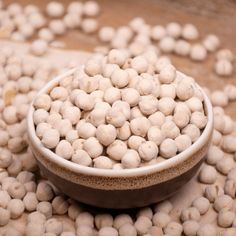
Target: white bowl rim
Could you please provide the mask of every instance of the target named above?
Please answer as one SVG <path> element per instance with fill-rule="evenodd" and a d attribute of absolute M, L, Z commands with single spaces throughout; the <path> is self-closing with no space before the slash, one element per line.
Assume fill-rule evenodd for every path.
<path fill-rule="evenodd" d="M 156 172 L 162 171 L 169 168 L 174 166 L 181 162 L 187 160 L 194 152 L 200 148 L 207 142 L 209 138 L 209 134 L 212 130 L 213 124 L 213 112 L 211 103 L 209 99 L 201 87 L 196 83 L 203 95 L 205 108 L 207 112 L 207 117 L 208 119 L 207 124 L 204 129 L 197 141 L 184 151 L 171 158 L 167 159 L 162 162 L 146 166 L 130 169 L 123 169 L 119 170 L 115 169 L 102 169 L 91 167 L 84 166 L 74 163 L 59 156 L 49 149 L 43 146 L 40 140 L 36 135 L 35 128 L 33 121 L 33 115 L 34 109 L 33 105 L 34 99 L 31 103 L 27 117 L 27 123 L 28 133 L 29 137 L 33 143 L 40 151 L 42 155 L 51 161 L 55 162 L 64 168 L 67 168 L 76 173 L 81 174 L 87 175 L 108 177 L 115 178 L 122 178 L 136 176 L 142 176 L 149 175 Z M 39 95 L 44 93 L 66 76 L 72 75 L 78 68 L 74 68 L 61 74 L 53 79 L 49 82 L 37 93 L 36 97 Z M 186 75 L 178 71 L 182 76 L 186 76 Z"/>

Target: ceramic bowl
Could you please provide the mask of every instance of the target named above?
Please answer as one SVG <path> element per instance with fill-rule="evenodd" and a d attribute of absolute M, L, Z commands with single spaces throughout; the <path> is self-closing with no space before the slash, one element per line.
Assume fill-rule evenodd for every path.
<path fill-rule="evenodd" d="M 213 119 L 212 106 L 206 94 L 201 90 L 204 97 L 204 107 L 208 120 L 207 124 L 198 140 L 187 149 L 179 154 L 171 158 L 159 163 L 134 169 L 114 170 L 100 169 L 82 166 L 62 158 L 43 146 L 40 140 L 36 135 L 33 120 L 34 107 L 31 105 L 29 111 L 27 120 L 29 143 L 32 150 L 37 160 L 39 166 L 44 175 L 64 193 L 70 197 L 83 203 L 103 208 L 121 209 L 145 206 L 165 199 L 176 192 L 194 176 L 203 161 L 211 141 L 213 126 Z M 39 92 L 37 96 L 48 91 L 56 85 L 62 79 L 73 74 L 77 69 L 73 69 L 57 77 L 51 81 Z"/>

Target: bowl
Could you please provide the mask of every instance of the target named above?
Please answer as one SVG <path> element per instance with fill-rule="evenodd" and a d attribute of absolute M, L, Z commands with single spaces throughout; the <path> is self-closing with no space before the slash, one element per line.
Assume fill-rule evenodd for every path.
<path fill-rule="evenodd" d="M 213 118 L 212 105 L 203 90 L 199 87 L 203 93 L 204 99 L 203 104 L 208 119 L 207 124 L 198 140 L 187 149 L 179 154 L 171 158 L 159 163 L 134 169 L 114 170 L 100 169 L 78 165 L 57 155 L 52 151 L 44 147 L 40 140 L 36 135 L 35 128 L 33 121 L 33 116 L 34 108 L 32 104 L 29 109 L 27 120 L 27 124 L 29 144 L 36 158 L 39 167 L 44 175 L 61 191 L 70 197 L 83 203 L 102 208 L 123 209 L 128 208 L 141 207 L 164 200 L 177 191 L 195 175 L 203 161 L 211 141 L 213 129 Z M 62 79 L 75 73 L 77 69 L 73 69 L 64 73 L 52 80 L 42 88 L 36 96 L 48 91 L 57 84 Z"/>

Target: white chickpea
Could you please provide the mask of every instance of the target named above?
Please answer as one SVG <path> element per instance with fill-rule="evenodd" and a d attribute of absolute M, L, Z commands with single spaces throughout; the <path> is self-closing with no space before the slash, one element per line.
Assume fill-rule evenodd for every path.
<path fill-rule="evenodd" d="M 116 101 L 115 101 L 112 106 L 112 108 L 116 109 L 123 113 L 123 114 L 127 120 L 130 119 L 130 107 L 128 103 L 120 100 Z"/>
<path fill-rule="evenodd" d="M 68 141 L 64 140 L 61 140 L 57 145 L 55 151 L 56 154 L 63 158 L 68 160 L 69 158 L 70 160 L 73 154 L 73 149 L 71 145 Z"/>
<path fill-rule="evenodd" d="M 33 223 L 31 222 L 27 224 L 25 230 L 25 235 L 28 236 L 32 235 L 33 233 L 36 236 L 40 236 L 44 234 L 45 230 L 45 229 L 44 225 L 39 224 L 35 222 Z"/>
<path fill-rule="evenodd" d="M 189 221 L 187 220 L 192 220 L 199 221 L 200 219 L 200 214 L 197 208 L 193 207 L 188 207 L 190 208 L 187 208 L 183 210 L 182 210 L 180 218 L 181 218 L 182 222 Z"/>
<path fill-rule="evenodd" d="M 86 166 L 90 166 L 92 164 L 92 160 L 88 154 L 88 153 L 83 150 L 76 150 L 76 151 L 72 156 L 72 157 L 71 161 L 78 164 Z"/>
<path fill-rule="evenodd" d="M 113 224 L 113 219 L 112 215 L 108 214 L 97 214 L 95 217 L 95 224 L 98 229 L 100 229 L 104 227 L 111 227 Z"/>
<path fill-rule="evenodd" d="M 172 221 L 171 221 L 164 230 L 164 233 L 168 235 L 169 234 L 175 236 L 180 236 L 182 233 L 183 229 L 182 225 L 176 222 Z"/>
<path fill-rule="evenodd" d="M 233 200 L 230 196 L 222 194 L 223 195 L 218 196 L 215 200 L 214 205 L 213 205 L 215 210 L 218 212 L 223 209 L 228 210 L 232 209 L 233 204 Z"/>
<path fill-rule="evenodd" d="M 65 34 L 66 30 L 66 28 L 64 22 L 62 20 L 56 19 L 57 20 L 52 20 L 50 21 L 48 26 L 52 33 L 56 35 L 60 35 L 58 36 Z"/>
<path fill-rule="evenodd" d="M 113 143 L 116 138 L 117 135 L 116 130 L 114 126 L 109 124 L 107 125 L 103 124 L 98 126 L 96 132 L 96 136 L 99 142 L 104 145 L 107 146 L 112 143 Z"/>
<path fill-rule="evenodd" d="M 8 124 L 13 124 L 17 122 L 18 120 L 17 115 L 17 111 L 15 106 L 8 106 L 6 107 L 5 107 L 2 113 L 3 120 Z"/>
<path fill-rule="evenodd" d="M 44 16 L 39 12 L 34 12 L 36 13 L 29 14 L 28 19 L 29 23 L 36 29 L 40 29 L 41 28 L 46 24 L 46 20 Z"/>
<path fill-rule="evenodd" d="M 133 134 L 136 135 L 143 137 L 145 137 L 149 128 L 150 128 L 150 123 L 148 119 L 144 117 L 139 117 L 137 118 L 136 118 L 130 121 L 130 127 Z"/>
<path fill-rule="evenodd" d="M 191 47 L 190 43 L 187 42 L 187 41 L 180 39 L 181 40 L 177 40 L 175 44 L 174 52 L 178 55 L 183 56 L 188 56 L 190 52 Z"/>
<path fill-rule="evenodd" d="M 183 224 L 183 231 L 185 235 L 190 236 L 196 235 L 199 228 L 200 227 L 198 222 L 197 222 L 193 220 L 187 220 L 189 221 L 185 221 Z"/>
<path fill-rule="evenodd" d="M 93 215 L 88 212 L 84 211 L 86 212 L 81 212 L 77 217 L 75 223 L 76 227 L 82 226 L 84 225 L 89 226 L 93 228 L 94 226 L 94 219 Z"/>
<path fill-rule="evenodd" d="M 189 114 L 187 113 L 189 112 L 187 112 L 183 110 L 184 111 L 179 111 L 174 113 L 173 120 L 176 125 L 180 128 L 184 128 L 185 126 L 189 124 L 190 118 Z"/>
<path fill-rule="evenodd" d="M 84 69 L 85 73 L 90 76 L 94 76 L 102 73 L 101 63 L 98 61 L 93 59 L 89 59 L 86 63 Z M 81 78 L 80 80 L 82 83 L 82 87 L 80 84 L 80 88 L 86 92 L 91 92 L 84 89 L 91 89 L 92 87 L 92 91 L 96 90 L 98 86 L 98 80 L 95 80 L 96 77 L 92 78 L 84 77 L 86 78 Z M 87 83 L 86 84 L 88 78 L 89 82 Z"/>
<path fill-rule="evenodd" d="M 169 84 L 174 81 L 174 80 L 176 76 L 176 69 L 171 65 L 167 65 L 161 69 L 160 72 L 159 76 L 158 77 L 160 82 L 164 84 Z"/>
<path fill-rule="evenodd" d="M 53 199 L 52 204 L 53 212 L 55 212 L 55 214 L 62 215 L 66 213 L 68 209 L 69 205 L 65 198 L 61 196 L 57 196 Z"/>
<path fill-rule="evenodd" d="M 65 139 L 72 144 L 73 142 L 79 138 L 78 131 L 76 130 L 71 130 L 66 134 Z"/>
<path fill-rule="evenodd" d="M 43 145 L 46 145 L 44 146 L 51 149 L 56 147 L 59 142 L 60 138 L 60 134 L 59 134 L 58 130 L 54 129 L 49 129 L 45 130 L 45 131 L 42 136 L 42 141 Z"/>
<path fill-rule="evenodd" d="M 48 219 L 45 224 L 45 231 L 48 233 L 55 233 L 53 234 L 60 235 L 62 233 L 63 229 L 63 224 L 58 220 L 54 218 L 50 218 L 52 219 Z"/>
<path fill-rule="evenodd" d="M 86 139 L 90 137 L 94 137 L 96 132 L 96 127 L 94 127 L 91 123 L 85 122 L 82 123 L 81 121 L 77 124 L 76 129 L 78 130 L 78 134 L 80 138 Z"/>
<path fill-rule="evenodd" d="M 100 8 L 100 7 L 96 1 L 93 1 L 89 0 L 91 1 L 86 1 L 83 6 L 83 13 L 85 16 L 94 17 L 92 16 L 97 16 L 99 14 Z"/>
<path fill-rule="evenodd" d="M 122 127 L 118 128 L 117 129 L 117 137 L 121 140 L 129 140 L 127 139 L 131 136 L 130 123 L 126 121 Z"/>
<path fill-rule="evenodd" d="M 124 65 L 126 60 L 127 60 L 127 57 L 124 51 L 117 49 L 113 49 L 109 51 L 107 61 L 108 59 L 108 63 L 113 64 L 115 64 L 110 68 L 115 69 L 119 67 L 116 67 L 116 65 L 120 66 L 120 67 Z M 104 75 L 104 76 L 108 76 L 109 77 L 108 75 Z M 111 73 L 110 74 L 111 76 Z"/>
<path fill-rule="evenodd" d="M 0 148 L 1 155 L 0 158 L 0 168 L 6 168 L 10 166 L 12 162 L 12 156 L 11 152 L 7 149 L 3 148 Z"/>
<path fill-rule="evenodd" d="M 175 142 L 177 147 L 178 152 L 181 152 L 185 150 L 189 147 L 191 146 L 192 142 L 189 136 L 187 135 L 179 135 L 179 136 L 175 138 Z"/>
<path fill-rule="evenodd" d="M 87 235 L 91 235 L 91 236 L 95 235 L 95 231 L 91 226 L 87 225 L 79 225 L 76 230 L 76 235 L 86 236 Z"/>
<path fill-rule="evenodd" d="M 186 101 L 186 103 L 187 105 L 192 112 L 198 111 L 202 111 L 203 109 L 203 105 L 200 99 L 196 97 L 192 97 L 190 98 Z"/>
<path fill-rule="evenodd" d="M 49 115 L 48 112 L 43 109 L 36 109 L 38 110 L 34 111 L 33 116 L 33 120 L 35 124 L 36 125 L 37 125 L 46 121 Z"/>
<path fill-rule="evenodd" d="M 135 77 L 136 82 L 135 85 L 134 84 L 136 90 L 137 90 L 140 95 L 148 95 L 153 93 L 154 89 L 154 81 L 150 79 L 144 79 L 144 78 L 140 76 L 136 76 L 138 77 Z M 134 78 L 133 79 L 134 81 Z"/>
<path fill-rule="evenodd" d="M 148 67 L 148 61 L 142 56 L 138 56 L 134 57 L 131 61 L 131 68 L 135 69 L 139 74 L 141 73 L 145 73 L 147 71 Z"/>
<path fill-rule="evenodd" d="M 10 210 L 10 215 L 11 219 L 15 219 L 19 217 L 23 214 L 25 207 L 24 208 L 24 203 L 19 199 L 11 199 L 9 202 L 7 208 L 9 212 Z"/>
<path fill-rule="evenodd" d="M 230 135 L 227 135 L 223 137 L 223 142 L 222 146 L 224 151 L 228 152 L 232 153 L 230 152 L 235 152 L 236 146 L 235 148 L 236 138 L 234 136 Z"/>
<path fill-rule="evenodd" d="M 200 226 L 198 231 L 197 232 L 197 236 L 216 236 L 217 234 L 217 227 L 216 229 L 215 225 L 211 224 L 205 224 L 201 226 Z"/>
<path fill-rule="evenodd" d="M 166 30 L 163 26 L 159 25 L 155 25 L 157 26 L 153 26 L 150 33 L 152 35 L 150 35 L 153 40 L 157 41 L 163 38 L 166 34 Z"/>
<path fill-rule="evenodd" d="M 224 154 L 222 150 L 218 147 L 214 145 L 210 146 L 208 151 L 206 160 L 208 164 L 213 165 L 214 165 L 223 158 Z"/>
<path fill-rule="evenodd" d="M 152 209 L 149 207 L 144 207 L 142 208 L 137 212 L 136 217 L 138 218 L 140 216 L 145 216 L 149 218 L 150 219 L 152 219 L 153 215 Z"/>
<path fill-rule="evenodd" d="M 205 165 L 201 170 L 199 174 L 199 179 L 202 183 L 209 184 L 214 184 L 216 180 L 217 176 L 217 173 L 215 168 L 211 166 Z"/>
<path fill-rule="evenodd" d="M 199 197 L 195 199 L 192 204 L 193 207 L 197 208 L 201 215 L 203 215 L 209 210 L 210 204 L 209 200 L 207 198 L 201 197 Z"/>
<path fill-rule="evenodd" d="M 123 156 L 121 160 L 121 162 L 124 168 L 134 168 L 138 167 L 141 161 L 137 151 L 130 149 L 128 149 L 126 153 Z"/>
<path fill-rule="evenodd" d="M 104 101 L 110 104 L 113 104 L 115 101 L 120 100 L 121 96 L 121 93 L 119 89 L 117 88 L 112 87 L 107 89 L 106 89 L 104 93 Z"/>
<path fill-rule="evenodd" d="M 62 4 L 58 2 L 52 1 L 53 2 L 49 2 L 46 7 L 46 11 L 48 15 L 49 16 L 54 18 L 61 17 L 64 13 L 64 8 L 63 4 Z"/>
<path fill-rule="evenodd" d="M 207 122 L 207 117 L 201 112 L 193 112 L 190 119 L 190 123 L 196 125 L 199 129 L 203 129 L 206 126 Z"/>
<path fill-rule="evenodd" d="M 165 121 L 165 116 L 162 112 L 158 111 L 154 113 L 148 117 L 148 119 L 151 123 L 151 125 L 159 127 L 161 127 Z"/>
<path fill-rule="evenodd" d="M 158 148 L 156 144 L 152 141 L 148 141 L 146 142 L 141 144 L 138 149 L 138 152 L 142 160 L 147 161 L 149 161 L 157 157 L 158 153 Z"/>
<path fill-rule="evenodd" d="M 203 41 L 203 43 L 204 47 L 208 50 L 206 51 L 212 52 L 216 51 L 220 45 L 220 41 L 218 37 L 217 36 L 213 34 L 208 34 L 210 35 L 207 35 Z"/>
<path fill-rule="evenodd" d="M 163 133 L 158 126 L 153 126 L 149 128 L 148 131 L 147 136 L 149 141 L 153 141 L 158 147 L 161 144 L 165 137 Z"/>
<path fill-rule="evenodd" d="M 142 235 L 148 232 L 149 228 L 152 226 L 152 222 L 151 221 L 148 217 L 144 216 L 139 216 L 134 225 L 137 231 L 138 235 Z"/>
<path fill-rule="evenodd" d="M 174 122 L 170 120 L 171 121 L 165 121 L 165 122 L 161 127 L 161 131 L 163 135 L 167 138 L 175 139 L 178 135 L 179 137 L 180 132 L 179 128 L 176 126 Z"/>
<path fill-rule="evenodd" d="M 235 213 L 234 212 L 223 209 L 221 210 L 220 211 L 218 215 L 217 221 L 219 226 L 225 228 L 229 227 L 231 226 L 233 222 L 235 217 Z"/>
<path fill-rule="evenodd" d="M 163 212 L 159 212 L 155 213 L 152 219 L 153 223 L 154 226 L 158 226 L 159 227 L 164 228 L 169 224 L 167 223 L 171 222 L 171 218 L 167 213 Z"/>
<path fill-rule="evenodd" d="M 111 75 L 111 80 L 114 86 L 119 88 L 123 88 L 123 87 L 127 86 L 127 85 L 129 82 L 129 76 L 127 71 L 117 68 L 118 69 L 115 69 Z"/>
<path fill-rule="evenodd" d="M 23 202 L 26 210 L 30 212 L 35 211 L 38 204 L 38 201 L 35 193 L 31 192 L 27 192 L 23 199 Z"/>
<path fill-rule="evenodd" d="M 137 90 L 133 88 L 126 88 L 121 91 L 121 96 L 122 100 L 126 102 L 132 107 L 137 105 L 139 101 L 140 96 Z"/>
<path fill-rule="evenodd" d="M 222 76 L 231 76 L 233 72 L 233 65 L 229 60 L 223 59 L 221 59 L 217 61 L 214 66 L 215 72 L 217 75 Z"/>
<path fill-rule="evenodd" d="M 106 226 L 102 228 L 101 228 L 98 233 L 98 236 L 118 236 L 118 233 L 116 229 L 112 227 Z"/>
<path fill-rule="evenodd" d="M 0 225 L 1 227 L 7 225 L 10 219 L 10 214 L 9 210 L 5 209 L 1 207 L 0 208 Z"/>
<path fill-rule="evenodd" d="M 39 182 L 38 186 L 37 184 L 36 196 L 37 194 L 37 199 L 40 201 L 49 201 L 53 198 L 54 194 L 52 187 L 45 181 L 41 181 L 43 182 Z"/>
<path fill-rule="evenodd" d="M 174 38 L 178 38 L 182 35 L 181 34 L 182 29 L 180 24 L 176 22 L 172 22 L 168 23 L 166 27 L 166 31 L 168 35 Z"/>
<path fill-rule="evenodd" d="M 182 134 L 186 134 L 187 135 L 191 138 L 192 142 L 195 142 L 200 136 L 200 131 L 198 127 L 193 124 L 190 124 L 188 125 L 181 130 Z"/>
<path fill-rule="evenodd" d="M 169 97 L 165 97 L 161 98 L 158 102 L 158 105 L 159 111 L 163 113 L 166 116 L 172 114 L 173 111 L 176 105 L 176 103 L 173 98 Z"/>
<path fill-rule="evenodd" d="M 33 212 L 29 214 L 28 213 L 27 219 L 27 223 L 36 223 L 44 225 L 45 221 L 46 223 L 46 219 L 45 215 L 44 215 L 41 213 L 37 211 L 36 211 L 34 212 Z"/>
<path fill-rule="evenodd" d="M 54 40 L 54 36 L 52 32 L 51 33 L 50 29 L 46 28 L 43 28 L 39 30 L 38 34 L 39 38 L 45 41 L 50 42 Z"/>
<path fill-rule="evenodd" d="M 162 52 L 163 51 L 165 53 L 170 53 L 174 50 L 175 46 L 175 39 L 169 36 L 165 36 L 161 38 L 159 44 L 159 46 Z"/>
<path fill-rule="evenodd" d="M 93 160 L 94 164 L 95 169 L 96 168 L 105 169 L 112 169 L 112 163 L 111 159 L 105 156 L 100 156 L 98 157 L 97 157 Z"/>
<path fill-rule="evenodd" d="M 95 158 L 101 155 L 103 151 L 103 147 L 100 143 L 99 140 L 94 137 L 91 137 L 86 140 L 85 140 L 83 144 L 83 148 L 88 154 L 91 158 Z"/>
<path fill-rule="evenodd" d="M 194 40 L 198 39 L 199 35 L 199 33 L 196 27 L 192 24 L 187 24 L 183 26 L 182 33 L 182 37 L 187 40 Z"/>
<path fill-rule="evenodd" d="M 169 158 L 175 156 L 177 152 L 177 147 L 175 141 L 169 138 L 165 139 L 160 145 L 160 155 L 165 158 Z"/>
<path fill-rule="evenodd" d="M 103 26 L 105 27 L 101 27 L 98 33 L 99 40 L 106 43 L 110 42 L 114 37 L 115 35 L 115 31 L 113 27 L 107 26 Z"/>
<path fill-rule="evenodd" d="M 191 46 L 190 53 L 190 58 L 195 61 L 201 61 L 205 60 L 207 56 L 207 52 L 205 48 L 204 49 L 203 45 L 199 44 L 194 44 Z"/>
<path fill-rule="evenodd" d="M 165 97 L 170 97 L 174 99 L 175 99 L 176 95 L 175 86 L 172 84 L 162 84 L 160 87 L 160 98 Z"/>
<path fill-rule="evenodd" d="M 230 157 L 226 157 L 225 156 L 224 161 L 221 161 L 217 162 L 216 167 L 217 170 L 224 175 L 227 175 L 232 168 L 233 168 L 234 160 Z"/>
<path fill-rule="evenodd" d="M 45 216 L 47 220 L 48 219 L 52 217 L 52 207 L 51 203 L 46 201 L 41 201 L 43 202 L 39 202 L 36 207 L 37 211 L 38 212 L 39 212 Z"/>
<path fill-rule="evenodd" d="M 107 111 L 106 116 L 106 121 L 107 123 L 112 125 L 117 128 L 118 128 L 124 125 L 124 124 L 126 120 L 126 118 L 123 113 L 119 110 L 115 108 L 111 108 L 111 109 Z"/>
<path fill-rule="evenodd" d="M 139 100 L 139 103 L 138 104 L 141 112 L 145 115 L 150 115 L 156 112 L 158 105 L 158 101 L 155 97 L 151 95 L 146 95 L 148 96 L 141 96 Z"/>
<path fill-rule="evenodd" d="M 25 188 L 23 184 L 17 181 L 16 181 L 10 185 L 8 189 L 8 192 L 11 197 L 15 199 L 21 199 L 25 196 L 26 192 Z"/>
<path fill-rule="evenodd" d="M 85 18 L 87 19 L 82 20 L 81 25 L 81 29 L 85 32 L 83 33 L 90 34 L 94 33 L 96 32 L 98 28 L 98 24 L 97 20 L 90 18 L 92 19 L 88 18 Z"/>
<path fill-rule="evenodd" d="M 176 94 L 179 99 L 184 101 L 189 99 L 193 96 L 194 92 L 193 84 L 189 81 L 185 80 L 181 80 L 177 85 L 176 90 Z"/>
<path fill-rule="evenodd" d="M 41 56 L 45 55 L 48 50 L 48 46 L 47 42 L 41 39 L 37 39 L 39 40 L 35 40 L 31 45 L 31 48 L 30 49 L 33 54 L 33 55 L 37 56 Z"/>
<path fill-rule="evenodd" d="M 220 196 L 224 194 L 224 190 L 218 185 L 210 185 L 205 188 L 205 193 L 204 193 L 206 197 L 210 202 L 214 202 L 218 196 Z"/>
<path fill-rule="evenodd" d="M 47 111 L 50 109 L 51 101 L 51 99 L 49 95 L 45 94 L 41 94 L 41 95 L 35 98 L 34 103 L 34 107 L 37 109 L 43 109 Z"/>
<path fill-rule="evenodd" d="M 11 198 L 7 191 L 3 190 L 0 190 L 0 207 L 5 208 L 6 208 L 8 204 L 11 199 Z"/>
<path fill-rule="evenodd" d="M 234 56 L 232 52 L 233 51 L 231 51 L 228 49 L 223 49 L 219 50 L 216 54 L 216 59 L 219 60 L 227 60 L 231 62 L 234 60 Z"/>
<path fill-rule="evenodd" d="M 128 235 L 131 236 L 136 236 L 137 234 L 136 228 L 131 224 L 129 223 L 125 223 L 127 224 L 123 224 L 119 229 L 119 235 L 122 236 Z"/>
<path fill-rule="evenodd" d="M 126 143 L 119 140 L 115 140 L 114 142 L 110 144 L 107 148 L 107 153 L 111 159 L 112 158 L 113 160 L 117 160 L 117 161 L 121 160 L 124 155 L 127 151 L 127 147 Z"/>

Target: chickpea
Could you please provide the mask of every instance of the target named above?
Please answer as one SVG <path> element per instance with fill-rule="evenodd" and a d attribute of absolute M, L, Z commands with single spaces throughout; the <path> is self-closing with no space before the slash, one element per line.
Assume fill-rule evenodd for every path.
<path fill-rule="evenodd" d="M 23 213 L 25 208 L 24 205 L 24 203 L 19 199 L 11 199 L 8 204 L 7 208 L 10 213 L 10 215 L 11 219 L 15 219 L 20 217 Z"/>
<path fill-rule="evenodd" d="M 124 168 L 134 168 L 138 167 L 141 161 L 138 153 L 137 152 L 137 151 L 130 149 L 128 149 L 126 153 L 123 156 L 121 160 L 121 162 Z"/>
<path fill-rule="evenodd" d="M 217 173 L 214 167 L 206 165 L 204 165 L 199 174 L 199 179 L 202 183 L 209 184 L 214 184 L 216 180 L 217 176 Z"/>
<path fill-rule="evenodd" d="M 86 140 L 85 140 L 83 144 L 83 148 L 88 154 L 91 158 L 95 158 L 101 155 L 103 151 L 103 147 L 100 143 L 99 140 L 93 137 L 91 137 Z"/>
<path fill-rule="evenodd" d="M 193 207 L 197 208 L 201 215 L 205 214 L 208 210 L 210 206 L 210 203 L 208 199 L 203 197 L 199 197 L 195 199 L 192 204 Z"/>
<path fill-rule="evenodd" d="M 167 213 L 163 212 L 159 212 L 155 213 L 152 219 L 154 225 L 162 228 L 165 228 L 171 220 L 170 216 Z"/>
<path fill-rule="evenodd" d="M 152 225 L 152 223 L 150 219 L 148 217 L 144 216 L 139 216 L 134 225 L 134 226 L 136 229 L 138 234 L 141 235 L 147 233 L 149 229 Z"/>

